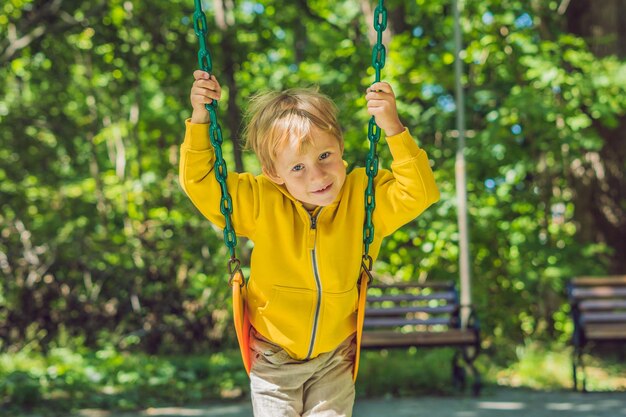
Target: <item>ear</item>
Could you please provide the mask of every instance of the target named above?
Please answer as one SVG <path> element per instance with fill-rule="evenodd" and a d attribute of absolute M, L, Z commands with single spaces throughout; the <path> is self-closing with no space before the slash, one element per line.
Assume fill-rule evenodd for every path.
<path fill-rule="evenodd" d="M 268 177 L 271 181 L 279 185 L 283 185 L 285 181 L 272 170 L 267 169 L 266 167 L 262 167 L 262 171 L 264 175 Z"/>

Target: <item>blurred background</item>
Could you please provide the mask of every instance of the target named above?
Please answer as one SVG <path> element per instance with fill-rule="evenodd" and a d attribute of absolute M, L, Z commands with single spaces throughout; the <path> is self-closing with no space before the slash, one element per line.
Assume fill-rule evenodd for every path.
<path fill-rule="evenodd" d="M 248 389 L 230 321 L 230 292 L 222 234 L 199 215 L 177 183 L 178 150 L 191 109 L 188 97 L 197 63 L 198 42 L 194 33 L 192 0 L 5 0 L 0 9 L 0 406 L 12 411 L 42 407 L 49 411 L 85 408 L 132 409 L 167 403 L 189 403 L 220 398 L 245 398 Z M 469 0 L 460 2 L 465 94 L 467 183 L 473 301 L 481 324 L 484 351 L 477 362 L 487 384 L 549 389 L 571 389 L 571 322 L 565 287 L 573 276 L 626 273 L 626 2 L 622 0 Z M 214 71 L 225 90 L 219 112 L 230 170 L 260 172 L 253 155 L 241 150 L 242 115 L 252 94 L 260 90 L 316 85 L 339 104 L 349 166 L 364 166 L 368 143 L 364 91 L 373 80 L 370 52 L 376 36 L 371 23 L 376 2 L 364 0 L 204 0 Z M 388 0 L 387 61 L 382 77 L 395 88 L 402 119 L 429 154 L 443 199 L 385 241 L 375 269 L 381 280 L 459 280 L 459 239 L 455 190 L 455 156 L 459 132 L 455 126 L 453 13 L 450 0 Z M 400 352 L 368 352 L 357 388 L 359 395 L 408 395 L 449 392 L 448 350 L 408 350 Z M 625 346 L 607 346 L 589 358 L 589 386 L 606 390 L 626 390 Z M 252 245 L 242 241 L 238 253 L 247 266 Z M 381 141 L 381 165 L 389 167 L 391 156 Z"/>

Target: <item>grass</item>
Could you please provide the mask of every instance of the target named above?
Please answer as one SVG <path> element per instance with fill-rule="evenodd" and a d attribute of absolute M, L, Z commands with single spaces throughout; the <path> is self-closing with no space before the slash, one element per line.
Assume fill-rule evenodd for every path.
<path fill-rule="evenodd" d="M 45 356 L 34 351 L 0 355 L 0 406 L 3 410 L 3 417 L 35 412 L 41 415 L 62 415 L 84 408 L 98 408 L 112 410 L 133 410 L 166 405 L 188 405 L 206 403 L 216 399 L 240 398 L 248 396 L 248 382 L 237 351 L 217 352 L 207 355 L 158 357 L 141 354 L 130 354 L 107 349 L 96 351 L 76 351 L 61 348 L 52 350 Z M 450 349 L 401 349 L 363 352 L 357 387 L 357 397 L 397 397 L 423 395 L 452 395 L 455 391 L 451 384 L 451 361 L 454 351 Z M 567 347 L 547 347 L 537 343 L 516 348 L 517 360 L 508 366 L 498 366 L 484 353 L 477 362 L 487 388 L 497 386 L 520 387 L 543 390 L 571 390 L 571 349 Z M 619 357 L 607 358 L 587 356 L 588 389 L 603 391 L 626 391 L 626 364 Z"/>
<path fill-rule="evenodd" d="M 454 351 L 448 348 L 440 349 L 408 349 L 404 350 L 363 352 L 357 387 L 357 395 L 380 396 L 390 395 L 396 397 L 426 394 L 443 395 L 455 393 L 451 375 L 451 361 Z M 506 366 L 500 366 L 484 352 L 476 361 L 476 366 L 481 374 L 484 386 L 489 387 L 516 387 L 552 391 L 572 389 L 572 347 L 559 345 L 549 346 L 537 343 L 528 343 L 515 349 L 516 359 Z M 619 352 L 620 346 L 611 351 L 594 351 L 594 355 L 585 354 L 584 358 L 586 366 L 587 386 L 588 391 L 626 391 L 626 361 L 615 352 Z M 468 387 L 472 382 L 468 375 Z"/>
<path fill-rule="evenodd" d="M 573 389 L 572 374 L 572 347 L 556 347 L 548 349 L 538 344 L 517 347 L 517 361 L 508 367 L 499 369 L 494 367 L 489 369 L 487 378 L 499 385 L 513 387 L 525 387 L 533 389 L 546 390 Z M 621 358 L 613 352 L 594 351 L 594 355 L 584 354 L 585 367 L 587 378 L 587 390 L 592 391 L 626 391 L 626 363 L 622 354 Z"/>
<path fill-rule="evenodd" d="M 51 350 L 47 356 L 34 352 L 24 352 L 0 355 L 0 407 L 7 410 L 9 415 L 27 411 L 37 410 L 49 415 L 62 414 L 82 408 L 98 408 L 116 410 L 131 410 L 162 405 L 179 405 L 204 401 L 211 399 L 239 397 L 247 393 L 247 376 L 240 366 L 238 352 L 219 352 L 209 355 L 158 357 L 141 354 L 129 354 L 107 349 L 92 352 L 86 351 L 78 352 L 63 348 Z"/>
<path fill-rule="evenodd" d="M 374 397 L 385 396 L 402 397 L 418 394 L 448 394 L 454 392 L 451 383 L 451 376 L 452 372 L 451 361 L 454 352 L 450 349 L 415 349 L 401 349 L 374 351 L 363 351 L 359 371 L 357 387 L 357 396 L 364 397 Z"/>

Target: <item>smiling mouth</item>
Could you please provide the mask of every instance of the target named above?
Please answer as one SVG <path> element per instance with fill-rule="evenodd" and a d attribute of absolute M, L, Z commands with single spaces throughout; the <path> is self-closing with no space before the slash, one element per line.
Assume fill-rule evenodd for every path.
<path fill-rule="evenodd" d="M 329 190 L 332 184 L 333 183 L 329 184 L 322 188 L 315 191 L 313 192 L 316 193 L 322 193 Z"/>

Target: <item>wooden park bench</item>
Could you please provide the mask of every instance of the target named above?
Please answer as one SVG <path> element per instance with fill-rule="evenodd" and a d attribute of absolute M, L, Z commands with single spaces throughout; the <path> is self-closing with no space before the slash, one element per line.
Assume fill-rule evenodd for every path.
<path fill-rule="evenodd" d="M 481 378 L 473 363 L 480 351 L 480 336 L 478 323 L 472 312 L 466 328 L 461 328 L 459 295 L 453 282 L 432 282 L 428 283 L 405 283 L 389 285 L 371 285 L 368 291 L 361 348 L 368 349 L 399 348 L 414 347 L 443 347 L 447 346 L 457 348 L 452 360 L 452 376 L 455 387 L 465 389 L 465 369 L 461 364 L 461 359 L 470 370 L 473 380 L 472 390 L 475 396 L 481 392 Z"/>
<path fill-rule="evenodd" d="M 582 392 L 586 391 L 586 378 L 583 359 L 584 349 L 593 343 L 615 342 L 626 344 L 626 275 L 622 276 L 590 277 L 578 277 L 571 280 L 568 285 L 568 294 L 574 325 L 574 330 L 572 340 L 574 346 L 573 359 L 573 390 L 578 391 L 578 377 L 577 368 L 580 367 L 582 371 Z"/>

